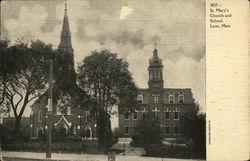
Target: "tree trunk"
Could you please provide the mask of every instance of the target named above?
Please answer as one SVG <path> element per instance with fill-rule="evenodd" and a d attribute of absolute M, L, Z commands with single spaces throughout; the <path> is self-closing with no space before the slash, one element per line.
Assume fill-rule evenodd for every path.
<path fill-rule="evenodd" d="M 21 117 L 18 116 L 16 119 L 15 124 L 15 129 L 14 130 L 18 132 L 20 132 L 21 121 Z"/>

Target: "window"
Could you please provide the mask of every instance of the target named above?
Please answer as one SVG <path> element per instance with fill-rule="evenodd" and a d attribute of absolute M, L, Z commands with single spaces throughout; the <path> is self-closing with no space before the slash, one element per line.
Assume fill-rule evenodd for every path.
<path fill-rule="evenodd" d="M 157 77 L 157 71 L 158 70 L 154 69 L 154 79 L 158 78 Z"/>
<path fill-rule="evenodd" d="M 168 134 L 166 135 L 170 134 L 170 127 L 169 126 L 165 126 L 165 134 Z"/>
<path fill-rule="evenodd" d="M 68 107 L 67 110 L 67 115 L 71 115 L 71 107 Z"/>
<path fill-rule="evenodd" d="M 148 112 L 145 108 L 141 111 L 142 113 L 142 117 L 144 120 L 147 116 L 147 112 Z"/>
<path fill-rule="evenodd" d="M 158 112 L 160 112 L 160 111 L 157 107 L 153 110 L 152 110 L 154 114 L 154 119 L 157 119 L 158 117 Z"/>
<path fill-rule="evenodd" d="M 182 94 L 181 93 L 178 97 L 178 102 L 180 103 L 184 103 L 184 95 Z"/>
<path fill-rule="evenodd" d="M 150 71 L 150 80 L 154 79 L 153 78 L 153 73 L 154 72 Z"/>
<path fill-rule="evenodd" d="M 125 120 L 128 120 L 129 118 L 129 113 L 127 112 L 125 112 Z"/>
<path fill-rule="evenodd" d="M 136 112 L 134 112 L 134 116 L 133 114 L 135 121 L 137 119 L 138 115 L 138 113 Z"/>
<path fill-rule="evenodd" d="M 42 110 L 39 110 L 38 115 L 38 121 L 41 122 L 42 122 L 43 119 Z"/>
<path fill-rule="evenodd" d="M 86 122 L 90 121 L 90 111 L 86 111 L 85 115 L 86 113 Z"/>
<path fill-rule="evenodd" d="M 124 133 L 126 135 L 130 134 L 129 133 L 129 127 L 127 126 L 125 126 Z"/>
<path fill-rule="evenodd" d="M 154 119 L 157 119 L 158 117 L 158 112 L 155 111 L 154 114 Z"/>
<path fill-rule="evenodd" d="M 180 127 L 176 126 L 174 128 L 174 134 L 177 135 L 179 134 L 179 128 Z"/>
<path fill-rule="evenodd" d="M 137 97 L 137 101 L 139 104 L 143 104 L 143 95 L 141 94 L 140 93 Z"/>
<path fill-rule="evenodd" d="M 168 121 L 170 118 L 170 113 L 171 112 L 167 111 L 165 113 L 165 117 Z"/>
<path fill-rule="evenodd" d="M 169 103 L 172 104 L 174 103 L 174 95 L 172 94 L 170 95 L 169 96 Z"/>
<path fill-rule="evenodd" d="M 161 79 L 161 71 L 158 71 L 158 79 Z"/>
<path fill-rule="evenodd" d="M 152 95 L 153 97 L 153 103 L 159 103 L 159 95 Z"/>
<path fill-rule="evenodd" d="M 174 118 L 175 120 L 179 120 L 179 112 L 177 108 L 176 109 L 174 112 Z"/>

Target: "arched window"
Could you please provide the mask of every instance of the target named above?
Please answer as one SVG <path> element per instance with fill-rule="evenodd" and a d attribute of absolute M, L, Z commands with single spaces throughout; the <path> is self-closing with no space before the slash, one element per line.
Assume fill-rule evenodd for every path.
<path fill-rule="evenodd" d="M 43 118 L 42 110 L 39 110 L 38 115 L 38 121 L 41 122 L 42 122 Z"/>
<path fill-rule="evenodd" d="M 170 94 L 169 97 L 169 103 L 172 104 L 174 103 L 174 94 Z"/>
<path fill-rule="evenodd" d="M 178 97 L 178 102 L 180 103 L 184 103 L 184 95 L 182 94 L 181 93 Z"/>

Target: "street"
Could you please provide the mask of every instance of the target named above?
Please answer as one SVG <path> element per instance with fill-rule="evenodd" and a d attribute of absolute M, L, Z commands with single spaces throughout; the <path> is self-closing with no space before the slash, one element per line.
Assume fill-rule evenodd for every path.
<path fill-rule="evenodd" d="M 52 153 L 52 158 L 49 160 L 72 161 L 108 161 L 108 156 L 106 155 L 102 155 L 82 154 L 66 154 Z M 21 158 L 26 158 L 26 160 L 32 160 L 32 161 L 37 159 L 40 160 L 46 160 L 45 153 L 27 152 L 18 152 L 6 151 L 2 151 L 2 154 L 3 158 L 8 158 L 5 160 L 10 161 L 22 161 L 25 159 L 18 159 Z M 189 159 L 183 159 L 165 158 L 161 158 L 147 157 L 143 157 L 136 155 L 124 155 L 126 156 L 120 155 L 116 155 L 116 161 L 181 161 L 179 160 L 186 161 L 197 161 L 199 160 Z"/>

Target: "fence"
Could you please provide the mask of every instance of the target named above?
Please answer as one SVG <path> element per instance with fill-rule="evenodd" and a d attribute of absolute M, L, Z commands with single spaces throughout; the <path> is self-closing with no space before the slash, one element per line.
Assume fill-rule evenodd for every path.
<path fill-rule="evenodd" d="M 98 143 L 95 141 L 83 141 L 81 142 L 52 142 L 51 147 L 52 145 L 52 151 L 55 152 L 72 152 L 87 153 L 91 153 L 96 154 L 103 153 L 103 150 L 98 147 Z M 39 151 L 41 152 L 46 151 L 47 146 L 46 142 L 26 142 L 22 143 L 14 143 L 2 144 L 2 150 L 15 151 L 32 151 L 36 152 Z"/>

